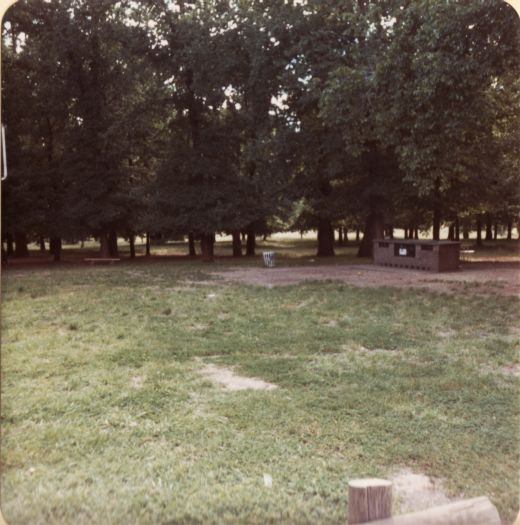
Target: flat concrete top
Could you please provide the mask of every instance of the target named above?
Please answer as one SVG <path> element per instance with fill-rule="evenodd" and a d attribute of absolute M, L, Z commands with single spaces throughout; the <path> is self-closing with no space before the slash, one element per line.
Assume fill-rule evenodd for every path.
<path fill-rule="evenodd" d="M 402 239 L 376 239 L 372 241 L 375 243 L 383 242 L 392 243 L 406 244 L 423 245 L 459 245 L 462 244 L 458 241 L 438 240 L 440 241 L 430 240 L 424 240 Z"/>

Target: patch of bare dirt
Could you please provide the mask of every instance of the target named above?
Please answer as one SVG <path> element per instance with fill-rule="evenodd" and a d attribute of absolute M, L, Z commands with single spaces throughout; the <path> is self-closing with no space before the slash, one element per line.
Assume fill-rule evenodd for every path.
<path fill-rule="evenodd" d="M 421 473 L 414 473 L 410 468 L 403 468 L 396 472 L 391 478 L 393 485 L 393 494 L 400 507 L 400 513 L 416 512 L 422 510 L 432 507 L 442 505 L 452 501 L 446 494 L 444 490 L 442 481 L 438 479 L 429 477 Z"/>
<path fill-rule="evenodd" d="M 193 323 L 188 329 L 191 331 L 203 331 L 208 329 L 209 327 L 209 325 L 202 323 Z"/>
<path fill-rule="evenodd" d="M 130 386 L 135 389 L 139 389 L 142 388 L 145 380 L 145 377 L 143 376 L 135 376 L 131 378 L 130 382 Z"/>
<path fill-rule="evenodd" d="M 229 390 L 234 391 L 250 389 L 257 390 L 272 390 L 278 387 L 275 385 L 256 378 L 250 378 L 237 375 L 232 369 L 211 364 L 209 364 L 202 368 L 199 372 L 205 377 Z"/>
<path fill-rule="evenodd" d="M 501 378 L 516 378 L 520 377 L 520 363 L 511 363 L 499 367 L 495 367 L 486 364 L 479 367 L 479 371 L 480 369 L 481 374 L 486 375 L 493 374 L 498 380 Z"/>
<path fill-rule="evenodd" d="M 269 287 L 296 284 L 307 281 L 337 281 L 360 287 L 375 287 L 420 288 L 443 292 L 453 293 L 463 290 L 473 293 L 520 296 L 520 264 L 515 262 L 470 262 L 462 264 L 460 271 L 439 273 L 393 268 L 371 265 L 332 265 L 267 268 L 238 267 L 212 274 L 227 281 Z"/>
<path fill-rule="evenodd" d="M 499 372 L 505 375 L 509 376 L 520 377 L 520 364 L 516 363 L 518 364 L 513 364 L 504 366 L 499 368 Z"/>

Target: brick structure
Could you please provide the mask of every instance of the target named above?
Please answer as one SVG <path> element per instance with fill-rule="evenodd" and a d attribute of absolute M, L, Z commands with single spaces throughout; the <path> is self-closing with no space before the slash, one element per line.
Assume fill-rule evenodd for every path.
<path fill-rule="evenodd" d="M 451 271 L 456 271 L 459 267 L 460 243 L 451 241 L 426 241 L 394 239 L 381 239 L 373 241 L 373 256 L 374 264 L 402 268 L 407 268 L 425 270 L 436 272 Z"/>

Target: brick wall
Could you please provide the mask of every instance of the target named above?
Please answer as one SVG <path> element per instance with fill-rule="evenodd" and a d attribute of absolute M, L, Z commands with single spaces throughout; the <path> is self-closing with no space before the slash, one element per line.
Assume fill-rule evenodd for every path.
<path fill-rule="evenodd" d="M 449 241 L 438 241 L 388 240 L 374 240 L 374 245 L 373 256 L 374 264 L 393 267 L 425 270 L 437 272 L 448 271 L 454 271 L 458 269 L 459 265 L 460 243 Z"/>

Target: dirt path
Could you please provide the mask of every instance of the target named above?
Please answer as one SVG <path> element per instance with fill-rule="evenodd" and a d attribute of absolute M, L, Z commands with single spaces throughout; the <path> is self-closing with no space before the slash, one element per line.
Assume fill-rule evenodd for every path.
<path fill-rule="evenodd" d="M 463 264 L 458 272 L 435 273 L 370 265 L 326 265 L 282 267 L 268 269 L 261 267 L 252 268 L 236 267 L 225 271 L 215 272 L 213 274 L 228 281 L 269 287 L 295 284 L 306 281 L 338 281 L 361 287 L 380 287 L 385 286 L 403 288 L 424 288 L 444 292 L 455 292 L 465 288 L 474 293 L 486 293 L 520 296 L 520 262 L 468 262 Z"/>

